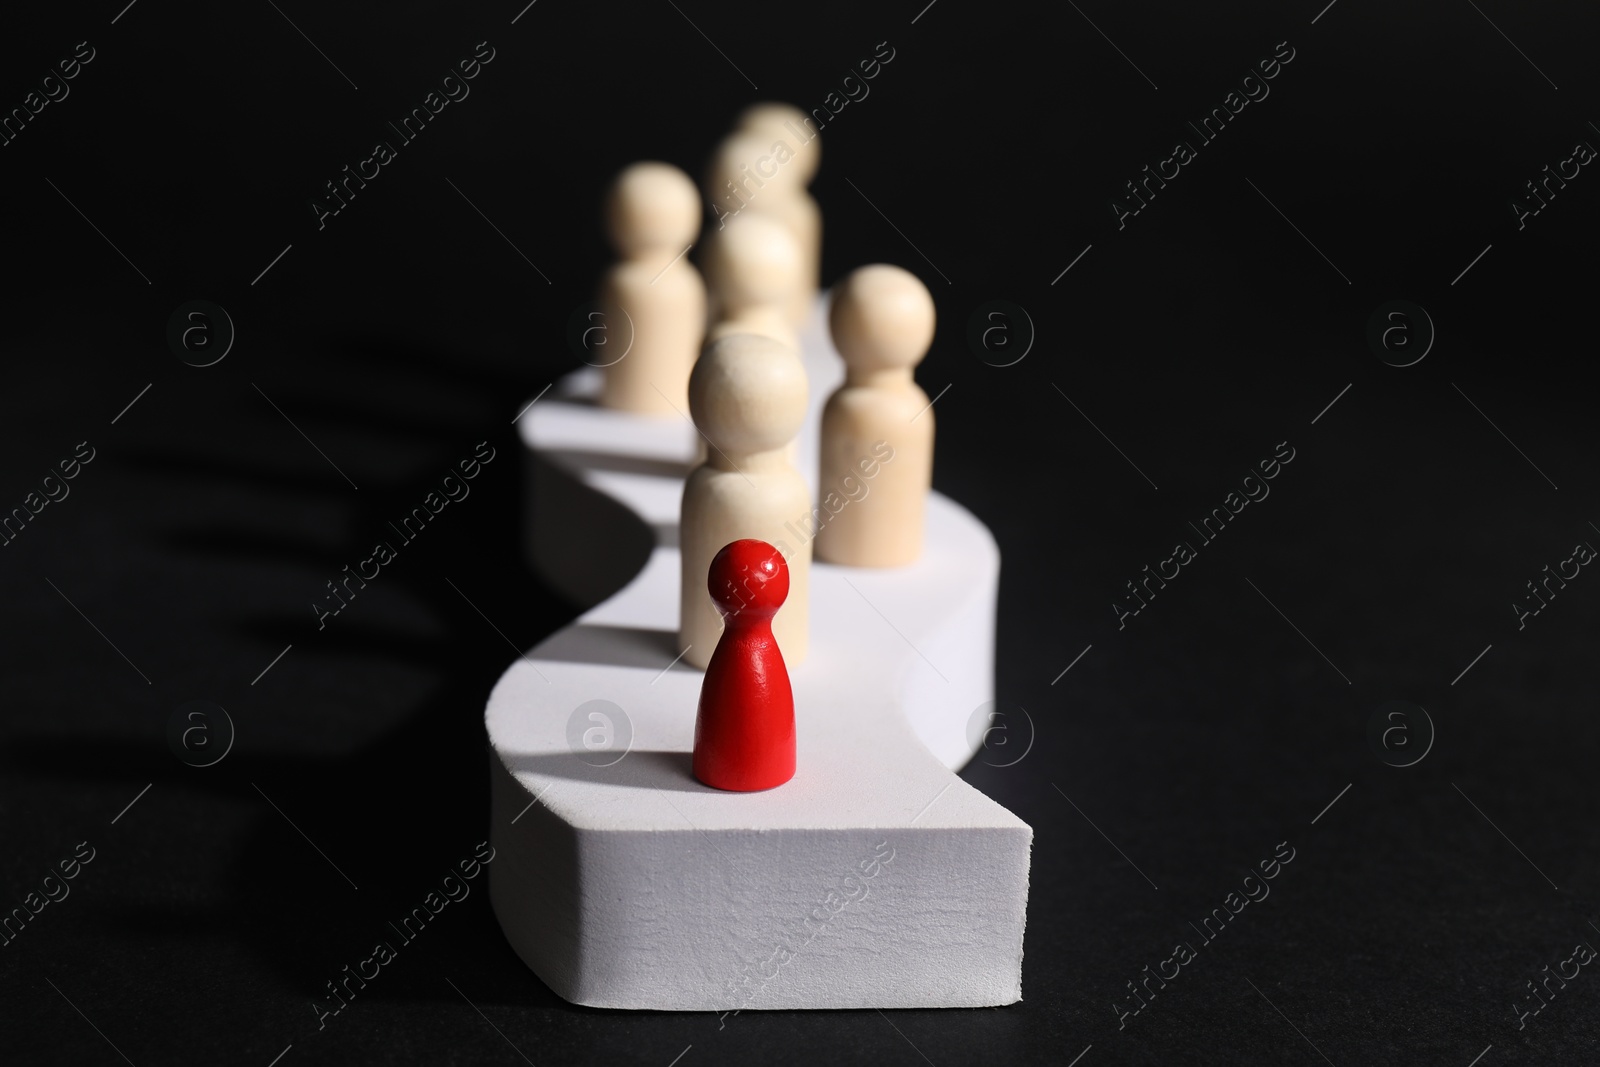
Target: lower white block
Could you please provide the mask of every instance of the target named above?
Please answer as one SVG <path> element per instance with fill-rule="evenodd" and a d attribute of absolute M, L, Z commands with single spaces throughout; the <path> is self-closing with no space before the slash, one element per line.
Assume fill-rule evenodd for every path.
<path fill-rule="evenodd" d="M 486 709 L 492 791 L 491 901 L 507 938 L 524 961 L 564 999 L 591 1006 L 667 1010 L 984 1006 L 1018 1001 L 1032 830 L 952 773 L 971 757 L 986 722 L 971 719 L 991 699 L 998 554 L 990 534 L 968 512 L 935 493 L 929 502 L 925 556 L 905 569 L 870 570 L 813 565 L 811 653 L 791 674 L 796 703 L 798 770 L 785 786 L 755 794 L 728 794 L 701 786 L 689 772 L 700 672 L 678 663 L 676 522 L 682 479 L 694 452 L 695 430 L 681 418 L 643 419 L 595 407 L 598 378 L 586 370 L 561 382 L 520 420 L 534 487 L 532 551 L 543 574 L 590 610 L 514 663 L 496 686 Z M 816 414 L 842 372 L 817 318 L 805 337 L 813 409 L 800 443 L 801 467 L 815 483 Z"/>

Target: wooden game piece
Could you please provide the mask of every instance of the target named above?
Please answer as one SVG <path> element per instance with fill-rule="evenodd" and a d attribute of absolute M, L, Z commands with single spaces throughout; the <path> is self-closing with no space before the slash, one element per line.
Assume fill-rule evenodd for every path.
<path fill-rule="evenodd" d="M 811 541 L 794 544 L 797 539 L 785 525 L 799 523 L 811 515 L 811 493 L 786 452 L 806 416 L 808 397 L 806 372 L 795 351 L 775 340 L 752 334 L 731 334 L 708 344 L 690 374 L 689 414 L 709 445 L 706 460 L 691 471 L 683 487 L 679 536 L 681 555 L 680 641 L 686 662 L 703 669 L 708 665 L 723 623 L 703 590 L 712 558 L 726 543 L 744 538 L 759 538 L 776 546 L 786 556 L 791 595 L 773 619 L 772 629 L 784 659 L 792 667 L 804 661 L 807 645 L 807 602 Z"/>
<path fill-rule="evenodd" d="M 605 275 L 599 292 L 607 345 L 626 346 L 625 353 L 598 349 L 592 362 L 605 368 L 601 402 L 605 407 L 643 414 L 680 414 L 686 409 L 688 377 L 702 340 L 706 301 L 705 282 L 683 254 L 699 232 L 701 209 L 692 181 L 678 168 L 659 162 L 641 162 L 626 168 L 613 183 L 606 205 L 606 221 L 610 239 L 621 259 Z"/>
<path fill-rule="evenodd" d="M 710 594 L 725 624 L 703 679 L 695 727 L 692 767 L 695 777 L 704 784 L 723 790 L 747 792 L 773 788 L 792 779 L 796 765 L 796 739 L 794 703 L 787 667 L 772 633 L 771 620 L 789 593 L 788 569 L 782 554 L 768 542 L 744 538 L 724 546 L 711 561 L 707 582 Z"/>
<path fill-rule="evenodd" d="M 737 126 L 741 132 L 783 143 L 794 153 L 782 176 L 787 180 L 786 195 L 775 210 L 795 234 L 801 248 L 804 264 L 802 293 L 796 297 L 793 309 L 796 322 L 803 320 L 820 287 L 822 224 L 820 208 L 807 190 L 820 166 L 820 141 L 814 121 L 802 109 L 783 103 L 759 103 L 751 106 L 741 113 Z"/>
<path fill-rule="evenodd" d="M 771 216 L 750 211 L 730 219 L 722 229 L 712 231 L 706 242 L 704 263 L 713 298 L 712 322 L 705 339 L 710 342 L 733 333 L 754 333 L 773 338 L 798 353 L 799 342 L 789 310 L 791 295 L 802 286 L 802 263 L 799 248 L 788 228 Z"/>
<path fill-rule="evenodd" d="M 752 333 L 773 338 L 798 354 L 799 338 L 789 317 L 789 297 L 802 286 L 798 247 L 788 229 L 772 216 L 751 212 L 732 219 L 722 230 L 713 231 L 706 243 L 705 264 L 715 304 L 706 338 L 708 343 L 735 333 Z M 707 452 L 703 438 L 695 461 L 703 463 Z M 798 457 L 792 443 L 786 454 L 792 463 Z"/>
<path fill-rule="evenodd" d="M 799 325 L 806 318 L 820 285 L 822 213 L 806 187 L 815 175 L 820 159 L 820 141 L 809 118 L 789 105 L 770 104 L 753 106 L 741 116 L 740 124 L 715 152 L 708 175 L 708 196 L 719 226 L 747 211 L 766 214 L 781 221 L 794 235 L 801 255 L 800 283 L 788 302 L 791 321 Z"/>
<path fill-rule="evenodd" d="M 913 379 L 913 370 L 927 352 L 935 330 L 935 311 L 930 292 L 916 276 L 896 266 L 877 264 L 856 269 L 834 290 L 830 311 L 830 332 L 846 367 L 846 380 L 829 398 L 823 410 L 816 543 L 817 558 L 828 562 L 865 567 L 894 567 L 913 562 L 922 550 L 925 504 L 931 486 L 934 416 L 927 396 Z"/>
<path fill-rule="evenodd" d="M 799 185 L 805 186 L 815 177 L 820 160 L 820 145 L 815 121 L 798 107 L 786 103 L 769 101 L 750 105 L 740 113 L 734 127 L 736 131 L 766 138 L 786 140 L 793 149 L 806 153 L 806 158 L 797 157 L 796 163 L 799 168 Z"/>
<path fill-rule="evenodd" d="M 794 153 L 779 176 L 786 182 L 780 201 L 774 210 L 793 231 L 801 248 L 804 266 L 802 286 L 791 307 L 796 321 L 803 321 L 820 287 L 822 223 L 820 208 L 807 190 L 820 166 L 820 141 L 814 121 L 802 109 L 783 103 L 759 103 L 751 106 L 741 113 L 738 123 L 740 132 L 782 143 Z"/>

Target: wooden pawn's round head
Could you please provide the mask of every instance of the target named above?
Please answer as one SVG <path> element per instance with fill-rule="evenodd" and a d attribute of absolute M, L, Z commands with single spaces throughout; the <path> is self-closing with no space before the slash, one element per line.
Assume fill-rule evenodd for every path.
<path fill-rule="evenodd" d="M 757 334 L 733 333 L 707 344 L 691 373 L 689 383 L 689 403 L 692 420 L 712 445 L 707 461 L 737 463 L 737 457 L 780 450 L 796 437 L 806 414 L 808 387 L 805 370 L 797 356 L 783 343 Z"/>
<path fill-rule="evenodd" d="M 698 233 L 701 221 L 701 207 L 693 182 L 682 170 L 669 164 L 658 162 L 640 162 L 625 168 L 613 182 L 606 201 L 605 216 L 609 238 L 620 255 L 630 256 L 659 251 L 675 256 L 688 246 Z"/>
<path fill-rule="evenodd" d="M 831 337 L 852 376 L 870 376 L 879 372 L 909 370 L 922 361 L 934 337 L 936 314 L 933 300 L 926 286 L 912 273 L 894 265 L 874 264 L 856 269 L 833 289 L 829 315 Z"/>

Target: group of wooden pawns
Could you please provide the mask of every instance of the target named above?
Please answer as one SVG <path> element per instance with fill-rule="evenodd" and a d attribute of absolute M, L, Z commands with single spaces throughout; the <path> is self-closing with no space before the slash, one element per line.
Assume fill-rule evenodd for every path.
<path fill-rule="evenodd" d="M 705 670 L 694 739 L 693 774 L 706 785 L 732 791 L 762 790 L 787 782 L 796 770 L 795 716 L 788 669 L 807 655 L 808 575 L 812 555 L 830 563 L 867 567 L 905 566 L 921 554 L 925 504 L 931 481 L 934 420 L 928 397 L 912 377 L 933 339 L 936 310 L 920 279 L 900 267 L 876 263 L 856 269 L 832 289 L 828 326 L 847 373 L 822 410 L 817 498 L 795 466 L 796 438 L 808 409 L 808 384 L 796 333 L 813 306 L 819 282 L 821 218 L 806 186 L 816 171 L 820 147 L 804 113 L 787 105 L 765 104 L 749 108 L 712 158 L 705 190 L 712 205 L 725 204 L 701 251 L 705 279 L 684 254 L 700 230 L 702 213 L 695 185 L 681 169 L 659 161 L 634 164 L 617 176 L 606 202 L 607 229 L 620 259 L 603 277 L 599 300 L 608 325 L 632 324 L 626 355 L 605 365 L 602 406 L 639 415 L 688 414 L 702 437 L 701 456 L 684 485 L 679 533 L 682 568 L 680 635 L 684 661 Z"/>

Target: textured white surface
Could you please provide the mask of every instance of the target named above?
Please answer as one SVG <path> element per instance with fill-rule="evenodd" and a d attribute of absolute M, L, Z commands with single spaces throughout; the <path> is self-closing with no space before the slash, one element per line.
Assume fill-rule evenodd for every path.
<path fill-rule="evenodd" d="M 535 471 L 534 556 L 556 585 L 594 607 L 516 662 L 496 685 L 486 712 L 493 778 L 491 900 L 512 947 L 556 993 L 574 1002 L 601 1007 L 710 1010 L 998 1005 L 1018 1000 L 1032 829 L 953 774 L 973 753 L 967 721 L 991 695 L 998 555 L 991 536 L 969 513 L 936 494 L 930 499 L 925 554 L 905 569 L 871 570 L 815 565 L 811 583 L 811 653 L 793 672 L 799 764 L 794 780 L 766 793 L 729 794 L 702 787 L 689 772 L 700 672 L 674 661 L 679 573 L 675 534 L 682 475 L 694 451 L 694 429 L 679 417 L 647 419 L 604 411 L 588 400 L 598 382 L 586 372 L 567 379 L 523 416 L 521 426 Z M 597 698 L 615 703 L 632 723 L 630 748 L 611 766 L 592 766 L 570 748 L 568 722 L 579 706 Z M 805 336 L 813 405 L 800 445 L 800 468 L 815 483 L 817 409 L 842 372 L 815 318 Z"/>

